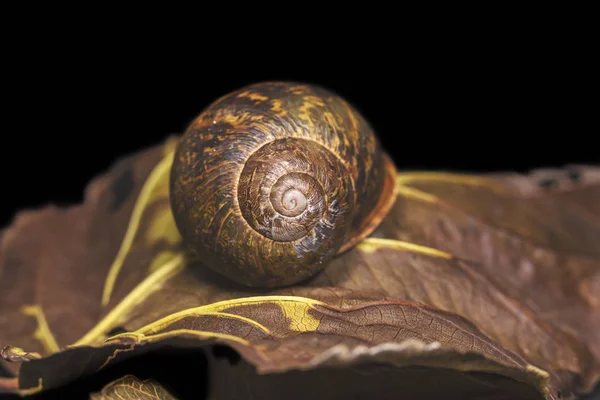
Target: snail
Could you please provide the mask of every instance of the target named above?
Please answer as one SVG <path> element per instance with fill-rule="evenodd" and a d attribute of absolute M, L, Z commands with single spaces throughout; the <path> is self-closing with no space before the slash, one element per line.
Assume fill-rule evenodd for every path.
<path fill-rule="evenodd" d="M 238 89 L 216 100 L 191 122 L 181 137 L 175 153 L 170 176 L 170 203 L 177 228 L 183 237 L 186 248 L 205 265 L 230 279 L 246 286 L 269 288 L 294 284 L 313 276 L 322 270 L 333 257 L 346 251 L 374 231 L 395 201 L 395 165 L 383 149 L 369 124 L 354 107 L 337 94 L 321 86 L 291 82 L 261 82 Z"/>

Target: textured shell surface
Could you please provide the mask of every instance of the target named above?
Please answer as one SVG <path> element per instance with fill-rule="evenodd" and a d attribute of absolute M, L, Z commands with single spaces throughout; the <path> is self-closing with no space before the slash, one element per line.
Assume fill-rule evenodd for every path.
<path fill-rule="evenodd" d="M 393 202 L 393 163 L 384 152 L 367 121 L 343 98 L 322 87 L 286 82 L 266 82 L 248 86 L 223 96 L 207 107 L 188 127 L 177 150 L 171 172 L 171 203 L 177 225 L 188 246 L 205 264 L 232 279 L 245 285 L 270 287 L 291 284 L 307 278 L 321 270 L 329 259 L 346 250 L 373 230 Z"/>

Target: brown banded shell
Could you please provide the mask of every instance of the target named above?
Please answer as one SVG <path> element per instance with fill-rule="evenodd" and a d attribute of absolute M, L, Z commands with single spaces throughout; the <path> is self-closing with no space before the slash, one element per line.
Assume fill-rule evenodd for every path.
<path fill-rule="evenodd" d="M 395 200 L 395 168 L 389 157 L 385 154 L 367 122 L 356 110 L 339 96 L 321 87 L 283 82 L 268 82 L 251 85 L 222 97 L 206 108 L 190 125 L 184 134 L 176 152 L 171 172 L 171 204 L 175 220 L 188 248 L 206 265 L 233 280 L 248 286 L 263 287 L 283 286 L 301 281 L 319 272 L 332 257 L 350 248 L 376 228 Z"/>

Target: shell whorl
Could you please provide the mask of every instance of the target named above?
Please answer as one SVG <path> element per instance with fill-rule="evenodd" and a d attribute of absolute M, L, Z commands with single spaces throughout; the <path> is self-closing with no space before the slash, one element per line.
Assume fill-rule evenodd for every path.
<path fill-rule="evenodd" d="M 238 189 L 239 206 L 245 219 L 253 229 L 271 240 L 282 242 L 296 241 L 298 246 L 304 245 L 303 241 L 316 240 L 313 234 L 326 236 L 333 233 L 331 227 L 336 226 L 341 229 L 345 226 L 350 227 L 351 218 L 351 205 L 354 200 L 354 191 L 352 183 L 344 166 L 334 155 L 318 143 L 303 139 L 287 138 L 273 141 L 263 146 L 249 157 L 241 174 Z"/>
<path fill-rule="evenodd" d="M 177 149 L 171 173 L 171 203 L 176 223 L 187 245 L 205 265 L 238 282 L 250 286 L 270 287 L 291 284 L 312 276 L 323 268 L 327 261 L 372 230 L 369 222 L 386 189 L 389 165 L 368 125 L 360 115 L 341 98 L 326 90 L 312 86 L 276 82 L 252 85 L 222 97 L 205 109 L 188 127 Z"/>

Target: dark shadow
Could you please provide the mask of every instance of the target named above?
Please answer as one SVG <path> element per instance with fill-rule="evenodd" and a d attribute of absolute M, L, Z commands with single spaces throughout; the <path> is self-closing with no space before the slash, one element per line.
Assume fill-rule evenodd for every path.
<path fill-rule="evenodd" d="M 130 374 L 141 380 L 153 379 L 157 381 L 167 390 L 178 399 L 204 399 L 207 395 L 207 374 L 208 370 L 207 361 L 204 351 L 197 349 L 168 349 L 159 350 L 123 361 L 93 376 L 79 380 L 62 388 L 51 390 L 41 395 L 27 397 L 27 399 L 45 400 L 52 399 L 88 399 L 91 393 L 99 391 L 107 384 L 117 379 Z"/>

